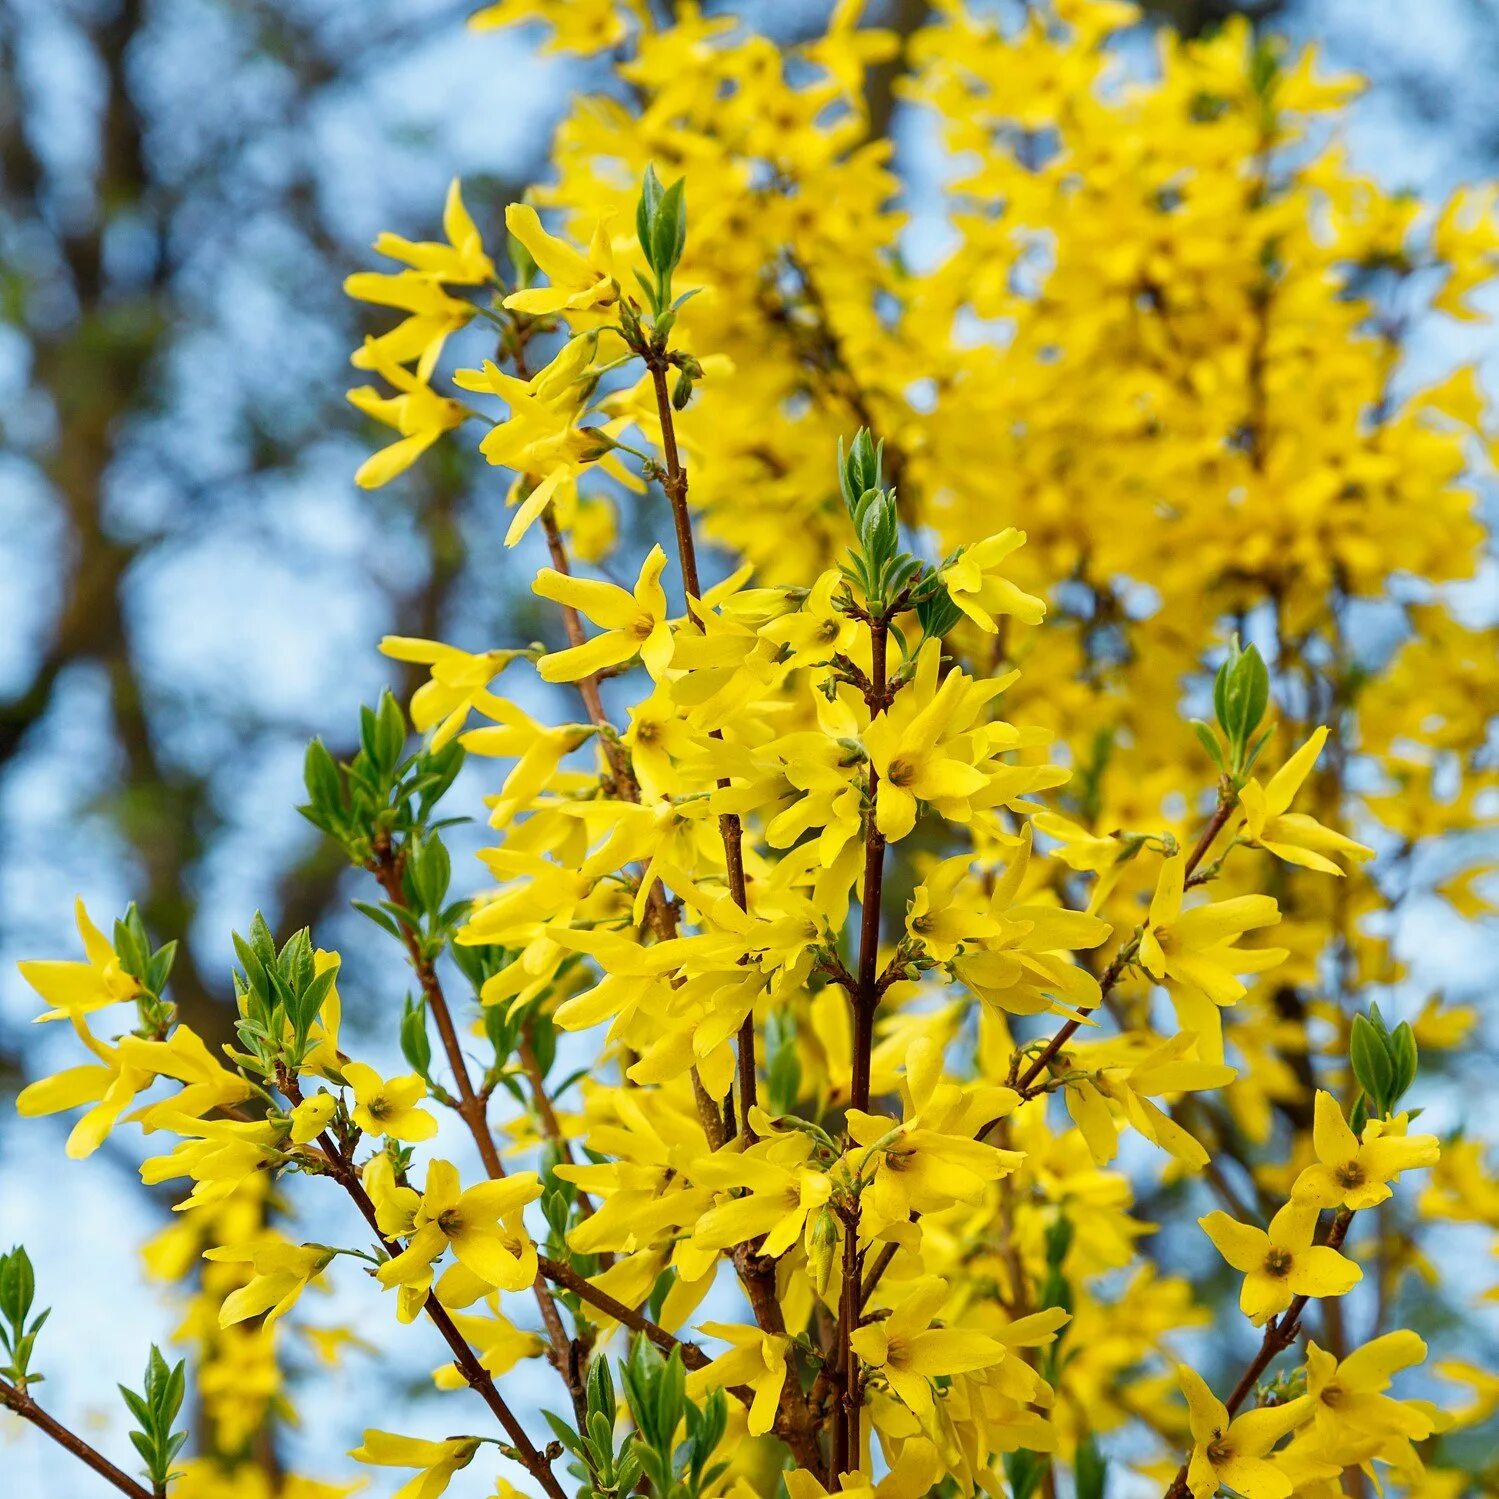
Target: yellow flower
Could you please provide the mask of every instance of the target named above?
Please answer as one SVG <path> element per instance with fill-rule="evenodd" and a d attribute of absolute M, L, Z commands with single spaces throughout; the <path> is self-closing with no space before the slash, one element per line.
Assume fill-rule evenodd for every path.
<path fill-rule="evenodd" d="M 462 1189 L 456 1168 L 450 1162 L 435 1160 L 429 1164 L 425 1188 L 412 1216 L 410 1242 L 402 1252 L 380 1266 L 376 1276 L 384 1286 L 409 1285 L 423 1287 L 430 1283 L 431 1265 L 449 1248 L 461 1264 L 492 1287 L 519 1291 L 534 1282 L 537 1265 L 535 1249 L 519 1220 L 519 1209 L 540 1195 L 542 1183 L 534 1172 L 526 1172 Z"/>
<path fill-rule="evenodd" d="M 1247 992 L 1237 973 L 1263 971 L 1282 962 L 1288 954 L 1282 949 L 1242 949 L 1235 945 L 1244 932 L 1280 922 L 1280 912 L 1273 897 L 1254 893 L 1199 905 L 1184 911 L 1185 856 L 1179 853 L 1163 862 L 1139 950 L 1140 962 L 1151 978 L 1184 986 L 1186 992 L 1173 995 L 1184 1024 L 1197 1032 L 1205 1061 L 1222 1062 L 1222 1030 L 1217 1008 L 1233 1004 Z"/>
<path fill-rule="evenodd" d="M 984 1084 L 964 1086 L 944 1080 L 942 1048 L 929 1037 L 921 1037 L 909 1046 L 903 1089 L 905 1105 L 903 1121 L 850 1109 L 846 1128 L 862 1150 L 851 1150 L 847 1159 L 859 1175 L 869 1178 L 862 1194 L 861 1232 L 872 1237 L 889 1226 L 903 1223 L 913 1211 L 923 1213 L 943 1209 L 958 1201 L 978 1202 L 987 1184 L 1008 1175 L 1024 1159 L 1019 1153 L 990 1145 L 976 1137 L 984 1126 L 1010 1113 L 1019 1099 L 1012 1089 Z"/>
<path fill-rule="evenodd" d="M 349 390 L 346 399 L 358 410 L 400 433 L 399 439 L 367 459 L 356 472 L 355 481 L 362 488 L 378 488 L 406 470 L 445 433 L 461 425 L 470 415 L 460 403 L 437 395 L 419 374 L 413 375 L 374 347 L 372 340 L 366 340 L 364 366 L 375 370 L 399 393 L 384 397 L 371 385 Z"/>
<path fill-rule="evenodd" d="M 480 370 L 457 370 L 453 381 L 460 389 L 496 395 L 506 402 L 509 412 L 507 419 L 494 425 L 479 445 L 489 464 L 513 469 L 518 477 L 508 501 L 521 503 L 507 530 L 504 544 L 514 547 L 555 496 L 589 464 L 609 455 L 615 443 L 602 428 L 578 426 L 597 377 L 591 368 L 596 346 L 596 338 L 583 335 L 567 343 L 547 366 L 528 379 L 519 379 L 487 360 Z M 624 469 L 606 464 L 613 476 L 633 484 Z"/>
<path fill-rule="evenodd" d="M 290 1111 L 291 1128 L 289 1137 L 294 1144 L 306 1144 L 317 1138 L 329 1125 L 337 1109 L 337 1099 L 330 1093 L 320 1092 L 314 1096 L 306 1098 Z"/>
<path fill-rule="evenodd" d="M 1241 1311 L 1257 1326 L 1286 1309 L 1297 1296 L 1330 1297 L 1343 1295 L 1362 1279 L 1362 1269 L 1334 1248 L 1313 1244 L 1319 1209 L 1293 1200 L 1279 1209 L 1266 1230 L 1239 1222 L 1219 1209 L 1197 1220 L 1229 1265 L 1245 1274 L 1240 1297 Z"/>
<path fill-rule="evenodd" d="M 914 1283 L 888 1317 L 857 1329 L 849 1341 L 862 1362 L 885 1377 L 895 1395 L 921 1418 L 930 1416 L 933 1409 L 931 1380 L 990 1367 L 1003 1361 L 1008 1351 L 1004 1343 L 983 1333 L 931 1326 L 933 1318 L 948 1298 L 948 1284 L 937 1276 L 926 1276 Z"/>
<path fill-rule="evenodd" d="M 493 263 L 484 251 L 481 236 L 463 201 L 460 181 L 455 176 L 450 183 L 444 205 L 443 230 L 448 243 L 411 241 L 393 233 L 382 232 L 373 247 L 377 253 L 405 262 L 411 269 L 434 281 L 459 285 L 471 285 L 493 280 L 496 272 Z"/>
<path fill-rule="evenodd" d="M 152 1083 L 154 1074 L 146 1068 L 132 1064 L 122 1046 L 111 1046 L 95 1038 L 80 1015 L 72 1019 L 76 1033 L 98 1061 L 68 1069 L 30 1084 L 17 1096 L 17 1112 L 23 1117 L 38 1117 L 68 1110 L 89 1104 L 93 1106 L 76 1122 L 66 1145 L 67 1156 L 77 1160 L 94 1154 L 136 1095 Z"/>
<path fill-rule="evenodd" d="M 1013 679 L 975 680 L 956 668 L 939 678 L 941 651 L 937 642 L 929 642 L 918 655 L 915 675 L 886 711 L 874 717 L 863 733 L 864 744 L 879 778 L 876 806 L 877 827 L 889 842 L 904 838 L 915 825 L 918 803 L 928 803 L 949 821 L 969 822 L 976 798 L 980 807 L 1009 799 L 1007 782 L 1013 778 L 1015 795 L 1057 781 L 1044 769 L 1004 767 L 1004 777 L 990 763 L 993 753 L 1017 747 L 1016 730 L 987 716 L 981 726 L 979 720 L 988 702 Z M 1003 786 L 998 797 L 991 795 L 991 779 Z"/>
<path fill-rule="evenodd" d="M 533 207 L 517 202 L 506 207 L 506 228 L 525 248 L 551 283 L 549 287 L 514 291 L 503 300 L 506 308 L 538 317 L 561 312 L 579 312 L 610 306 L 618 297 L 618 288 L 614 281 L 612 251 L 607 220 L 597 224 L 586 258 L 564 241 L 545 232 Z"/>
<path fill-rule="evenodd" d="M 414 1105 L 427 1094 L 426 1084 L 414 1073 L 384 1081 L 373 1068 L 364 1063 L 352 1062 L 344 1065 L 343 1074 L 355 1096 L 355 1104 L 351 1112 L 354 1123 L 367 1134 L 413 1143 L 429 1139 L 436 1133 L 437 1123 L 431 1114 Z"/>
<path fill-rule="evenodd" d="M 349 1455 L 363 1464 L 418 1469 L 417 1475 L 397 1490 L 391 1499 L 436 1499 L 445 1492 L 453 1475 L 471 1462 L 480 1445 L 478 1438 L 454 1437 L 439 1442 L 401 1436 L 368 1428 L 364 1433 L 362 1445 Z"/>
<path fill-rule="evenodd" d="M 75 919 L 87 960 L 29 960 L 17 964 L 22 977 L 51 1008 L 34 1019 L 44 1021 L 81 1016 L 140 995 L 144 991 L 138 980 L 121 966 L 121 961 L 108 940 L 93 923 L 80 896 L 75 902 Z"/>
<path fill-rule="evenodd" d="M 467 731 L 459 739 L 465 750 L 475 755 L 514 758 L 518 761 L 497 793 L 485 798 L 491 810 L 490 825 L 503 830 L 518 813 L 531 808 L 535 799 L 554 778 L 564 758 L 588 739 L 596 731 L 589 725 L 567 723 L 553 727 L 540 723 L 511 701 L 496 699 L 481 710 L 497 722 Z"/>
<path fill-rule="evenodd" d="M 1114 1060 L 1123 1048 L 1112 1042 L 1074 1055 L 1074 1070 L 1092 1075 L 1067 1079 L 1065 1101 L 1068 1113 L 1083 1134 L 1094 1160 L 1102 1164 L 1111 1161 L 1117 1152 L 1117 1130 L 1107 1100 L 1115 1101 L 1136 1131 L 1195 1170 L 1208 1165 L 1209 1153 L 1185 1128 L 1151 1100 L 1155 1096 L 1222 1088 L 1235 1079 L 1235 1070 L 1225 1065 L 1207 1063 L 1185 1055 L 1196 1044 L 1190 1033 L 1181 1033 L 1142 1055 L 1133 1048 L 1127 1059 Z"/>
<path fill-rule="evenodd" d="M 361 348 L 350 357 L 354 368 L 377 370 L 389 380 L 388 367 L 399 367 L 415 362 L 414 380 L 424 388 L 431 378 L 447 338 L 467 325 L 477 313 L 473 303 L 449 295 L 437 281 L 414 270 L 395 273 L 359 272 L 348 277 L 343 285 L 346 294 L 356 299 L 395 309 L 406 314 L 400 323 L 379 337 L 367 336 Z"/>
<path fill-rule="evenodd" d="M 1011 526 L 999 533 L 964 548 L 955 559 L 939 569 L 939 576 L 954 604 L 985 631 L 993 634 L 997 629 L 994 614 L 1012 615 L 1027 625 L 1038 625 L 1045 616 L 1045 602 L 1024 592 L 997 571 L 999 563 L 1026 542 L 1026 534 Z"/>
<path fill-rule="evenodd" d="M 1329 733 L 1326 726 L 1319 726 L 1308 740 L 1262 788 L 1257 780 L 1250 779 L 1238 794 L 1249 842 L 1291 863 L 1341 877 L 1345 872 L 1330 856 L 1335 854 L 1358 862 L 1373 857 L 1373 850 L 1321 824 L 1309 815 L 1289 812 L 1290 805 L 1316 761 Z"/>
<path fill-rule="evenodd" d="M 1432 1419 L 1416 1405 L 1384 1395 L 1397 1371 L 1424 1361 L 1427 1350 L 1424 1341 L 1412 1331 L 1398 1330 L 1372 1340 L 1340 1361 L 1311 1341 L 1307 1349 L 1307 1394 L 1311 1401 L 1314 1431 L 1323 1451 L 1333 1460 L 1360 1461 L 1368 1454 L 1370 1442 L 1381 1447 L 1393 1436 L 1419 1442 L 1432 1434 Z"/>
<path fill-rule="evenodd" d="M 837 653 L 850 654 L 861 639 L 861 631 L 856 621 L 836 608 L 833 598 L 847 586 L 837 569 L 828 569 L 820 575 L 797 609 L 793 609 L 762 625 L 757 632 L 761 637 L 775 644 L 780 650 L 779 664 L 788 668 L 825 664 Z"/>
<path fill-rule="evenodd" d="M 321 1274 L 334 1257 L 334 1251 L 322 1245 L 298 1245 L 287 1242 L 277 1236 L 264 1243 L 210 1248 L 203 1257 L 217 1263 L 248 1264 L 254 1269 L 253 1279 L 227 1296 L 219 1310 L 219 1327 L 225 1328 L 264 1313 L 263 1326 L 270 1326 L 293 1306 L 311 1281 Z"/>
<path fill-rule="evenodd" d="M 512 662 L 528 653 L 522 649 L 500 649 L 472 654 L 442 643 L 418 638 L 389 635 L 381 639 L 378 650 L 391 659 L 428 665 L 431 677 L 413 695 L 410 706 L 413 725 L 420 734 L 433 729 L 431 749 L 440 749 L 452 740 L 462 728 L 470 711 L 503 711 L 503 702 L 488 691 L 488 684 Z"/>
<path fill-rule="evenodd" d="M 1396 1121 L 1370 1120 L 1365 1124 L 1362 1140 L 1355 1136 L 1334 1096 L 1320 1089 L 1315 1097 L 1313 1142 L 1318 1161 L 1302 1170 L 1291 1189 L 1294 1198 L 1323 1209 L 1342 1205 L 1354 1210 L 1372 1207 L 1392 1196 L 1390 1182 L 1398 1178 L 1402 1171 L 1436 1165 L 1440 1155 L 1438 1140 L 1432 1135 L 1406 1136 Z"/>
<path fill-rule="evenodd" d="M 201 1116 L 215 1109 L 232 1107 L 250 1098 L 253 1091 L 247 1079 L 219 1063 L 202 1039 L 188 1026 L 180 1023 L 166 1040 L 150 1040 L 133 1035 L 120 1038 L 120 1053 L 127 1063 L 157 1076 L 175 1079 L 184 1085 L 176 1093 L 129 1116 L 149 1132 L 163 1126 L 169 1115 Z"/>
<path fill-rule="evenodd" d="M 828 1201 L 832 1186 L 826 1173 L 806 1165 L 813 1144 L 807 1135 L 793 1135 L 763 1142 L 742 1152 L 732 1147 L 694 1163 L 690 1175 L 696 1185 L 720 1189 L 744 1187 L 745 1195 L 722 1203 L 700 1217 L 692 1238 L 707 1249 L 724 1249 L 764 1235 L 758 1252 L 768 1258 L 779 1258 L 805 1233 L 810 1247 L 809 1215 L 815 1215 Z"/>
<path fill-rule="evenodd" d="M 834 1491 L 827 1490 L 812 1473 L 802 1470 L 789 1471 L 783 1475 L 789 1499 L 927 1499 L 942 1472 L 941 1461 L 935 1447 L 923 1437 L 912 1436 L 905 1441 L 885 1476 L 875 1482 L 866 1473 L 858 1472 L 840 1475 L 840 1486 Z"/>
<path fill-rule="evenodd" d="M 186 1176 L 195 1184 L 187 1200 L 173 1205 L 176 1210 L 221 1204 L 271 1161 L 277 1159 L 286 1136 L 286 1121 L 197 1120 L 186 1116 L 170 1116 L 163 1125 L 184 1137 L 170 1153 L 146 1160 L 140 1167 L 141 1180 L 148 1185 Z"/>
<path fill-rule="evenodd" d="M 537 667 L 543 680 L 551 682 L 574 681 L 610 667 L 620 666 L 639 656 L 653 678 L 660 680 L 672 658 L 672 635 L 667 620 L 666 598 L 660 580 L 668 562 L 659 544 L 650 549 L 632 593 L 612 583 L 573 577 L 546 567 L 540 571 L 532 587 L 537 595 L 574 608 L 605 630 L 584 644 L 542 657 Z"/>
<path fill-rule="evenodd" d="M 480 1366 L 496 1377 L 506 1373 L 524 1359 L 535 1357 L 546 1350 L 546 1341 L 538 1334 L 516 1328 L 498 1309 L 498 1298 L 491 1294 L 487 1299 L 488 1315 L 455 1313 L 452 1319 L 477 1354 Z M 455 1390 L 465 1386 L 467 1380 L 456 1366 L 449 1360 L 433 1372 L 434 1383 L 439 1390 Z"/>
<path fill-rule="evenodd" d="M 1307 1398 L 1245 1412 L 1230 1421 L 1226 1409 L 1196 1372 L 1184 1365 L 1177 1369 L 1180 1384 L 1187 1401 L 1193 1446 L 1188 1466 L 1188 1486 L 1195 1499 L 1210 1499 L 1224 1486 L 1249 1499 L 1286 1499 L 1292 1492 L 1292 1481 L 1267 1457 L 1278 1441 L 1309 1417 Z"/>
<path fill-rule="evenodd" d="M 759 1328 L 711 1322 L 700 1323 L 702 1332 L 732 1344 L 730 1350 L 703 1368 L 693 1371 L 686 1377 L 686 1392 L 695 1401 L 713 1389 L 728 1386 L 747 1386 L 755 1393 L 748 1414 L 748 1428 L 751 1435 L 760 1436 L 770 1431 L 773 1425 L 787 1373 L 787 1357 L 790 1341 L 787 1337 L 763 1334 Z"/>

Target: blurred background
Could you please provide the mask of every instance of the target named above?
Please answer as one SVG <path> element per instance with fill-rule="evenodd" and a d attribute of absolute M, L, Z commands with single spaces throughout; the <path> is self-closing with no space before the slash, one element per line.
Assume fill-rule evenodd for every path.
<path fill-rule="evenodd" d="M 368 441 L 343 398 L 362 313 L 339 289 L 382 227 L 426 238 L 455 173 L 488 239 L 506 202 L 545 171 L 549 132 L 575 92 L 599 86 L 603 67 L 540 54 L 526 32 L 466 33 L 467 0 L 0 0 L 0 1242 L 27 1241 L 55 1313 L 48 1337 L 49 1403 L 116 1451 L 115 1378 L 135 1379 L 149 1342 L 169 1335 L 175 1311 L 144 1279 L 134 1248 L 166 1222 L 171 1202 L 142 1195 L 132 1145 L 110 1144 L 92 1170 L 62 1170 L 67 1119 L 18 1124 L 9 1101 L 23 1081 L 58 1066 L 66 1040 L 30 1026 L 35 1001 L 13 970 L 16 958 L 73 951 L 72 897 L 81 892 L 104 925 L 133 897 L 155 934 L 184 936 L 174 991 L 189 1020 L 210 1039 L 228 1036 L 228 939 L 260 906 L 280 933 L 311 924 L 318 945 L 346 950 L 345 1009 L 352 1035 L 400 1000 L 405 974 L 347 907 L 346 869 L 296 813 L 306 740 L 320 734 L 338 754 L 355 733 L 357 706 L 400 680 L 373 646 L 388 629 L 477 647 L 550 636 L 529 614 L 528 564 L 500 556 L 502 483 L 448 444 L 400 484 L 362 494 L 352 480 Z M 1162 0 L 1149 17 L 1193 34 L 1235 12 L 1321 46 L 1328 68 L 1363 72 L 1372 86 L 1353 108 L 1348 142 L 1355 167 L 1428 196 L 1499 173 L 1499 5 L 1490 0 L 1427 0 L 1415 7 L 1318 0 L 1232 5 L 1220 0 Z M 368 1371 L 357 1366 L 320 1378 L 291 1444 L 299 1467 L 326 1475 L 346 1472 Z M 332 1310 L 377 1328 L 387 1378 L 419 1391 L 437 1354 L 422 1331 L 397 1328 L 358 1285 Z M 4 1454 L 7 1493 L 56 1499 L 94 1492 L 65 1456 L 28 1437 Z M 756 25 L 791 38 L 824 27 L 831 4 L 753 3 Z M 879 123 L 905 152 L 930 150 L 892 99 L 889 72 L 875 81 Z M 1491 393 L 1499 350 L 1482 324 L 1468 347 L 1413 348 L 1436 369 L 1485 352 Z M 910 33 L 929 12 L 921 0 L 871 0 L 869 19 Z M 1461 949 L 1445 958 L 1481 985 L 1494 969 Z"/>

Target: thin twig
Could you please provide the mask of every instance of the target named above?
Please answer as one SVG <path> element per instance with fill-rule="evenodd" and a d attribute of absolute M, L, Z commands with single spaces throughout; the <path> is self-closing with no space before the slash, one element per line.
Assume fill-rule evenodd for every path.
<path fill-rule="evenodd" d="M 153 1499 L 152 1493 L 40 1407 L 29 1394 L 0 1379 L 0 1403 L 43 1433 L 131 1499 Z"/>

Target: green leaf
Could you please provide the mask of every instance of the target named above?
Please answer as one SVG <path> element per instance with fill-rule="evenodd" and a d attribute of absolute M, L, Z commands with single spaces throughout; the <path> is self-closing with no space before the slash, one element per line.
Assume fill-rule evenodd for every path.
<path fill-rule="evenodd" d="M 361 912 L 394 937 L 401 938 L 401 929 L 390 915 L 378 905 L 355 899 L 351 903 L 355 909 Z"/>
<path fill-rule="evenodd" d="M 637 237 L 643 254 L 653 270 L 658 269 L 654 257 L 652 226 L 657 218 L 663 192 L 662 185 L 652 163 L 648 164 L 643 177 L 641 192 L 637 203 L 636 216 Z"/>
<path fill-rule="evenodd" d="M 426 999 L 417 1002 L 407 995 L 400 1031 L 400 1044 L 403 1055 L 415 1072 L 424 1079 L 428 1078 L 431 1066 L 432 1050 L 426 1022 Z"/>
<path fill-rule="evenodd" d="M 304 780 L 311 805 L 316 811 L 328 815 L 343 809 L 343 782 L 332 756 L 320 738 L 314 738 L 308 746 L 304 759 Z"/>
<path fill-rule="evenodd" d="M 1393 1075 L 1391 1094 L 1391 1107 L 1395 1105 L 1414 1083 L 1418 1068 L 1418 1050 L 1414 1035 L 1408 1023 L 1402 1022 L 1390 1036 L 1387 1045 L 1387 1052 L 1391 1060 Z"/>
<path fill-rule="evenodd" d="M 1360 1015 L 1354 1018 L 1350 1036 L 1350 1061 L 1356 1080 L 1381 1116 L 1389 1112 L 1395 1073 L 1394 1064 L 1378 1031 L 1367 1017 Z"/>
<path fill-rule="evenodd" d="M 373 757 L 381 768 L 389 774 L 394 772 L 400 761 L 406 737 L 406 723 L 403 713 L 392 694 L 387 691 L 381 694 L 375 729 L 375 745 Z"/>
<path fill-rule="evenodd" d="M 1222 749 L 1217 737 L 1206 723 L 1199 719 L 1191 719 L 1191 724 L 1196 735 L 1209 757 L 1220 772 L 1226 774 L 1228 769 L 1224 761 Z"/>
<path fill-rule="evenodd" d="M 662 195 L 656 207 L 651 226 L 652 252 L 648 258 L 659 277 L 668 278 L 679 262 L 685 246 L 686 226 L 685 178 L 678 178 Z"/>
<path fill-rule="evenodd" d="M 1094 1436 L 1090 1432 L 1077 1447 L 1074 1469 L 1076 1499 L 1104 1499 L 1107 1482 L 1107 1463 L 1101 1454 Z"/>

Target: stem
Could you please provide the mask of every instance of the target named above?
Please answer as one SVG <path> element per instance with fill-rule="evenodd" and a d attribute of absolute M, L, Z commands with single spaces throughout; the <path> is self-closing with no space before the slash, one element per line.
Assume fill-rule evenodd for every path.
<path fill-rule="evenodd" d="M 418 935 L 404 923 L 399 923 L 411 966 L 418 978 L 429 1008 L 434 1017 L 459 1095 L 457 1110 L 469 1128 L 490 1178 L 504 1175 L 486 1115 L 486 1103 L 473 1088 L 444 991 L 433 964 L 423 953 Z M 386 841 L 377 843 L 372 870 L 390 902 L 403 906 L 405 899 L 402 883 L 402 856 Z"/>
<path fill-rule="evenodd" d="M 843 1244 L 842 1279 L 837 1330 L 839 1404 L 834 1426 L 834 1448 L 830 1478 L 835 1482 L 859 1462 L 859 1412 L 860 1396 L 858 1359 L 850 1344 L 853 1330 L 857 1327 L 863 1303 L 860 1282 L 860 1257 L 857 1242 L 857 1217 L 846 1225 Z"/>
<path fill-rule="evenodd" d="M 639 795 L 626 752 L 620 744 L 603 706 L 597 672 L 577 680 L 576 685 L 589 720 L 595 726 L 609 764 L 615 794 L 626 800 L 638 801 Z M 541 518 L 554 571 L 571 576 L 570 564 L 560 529 L 549 505 Z M 569 646 L 575 648 L 585 643 L 586 637 L 577 610 L 570 605 L 561 606 L 564 628 Z"/>
<path fill-rule="evenodd" d="M 680 1349 L 684 1365 L 689 1369 L 701 1369 L 711 1361 L 698 1344 L 680 1339 L 633 1308 L 595 1286 L 570 1266 L 545 1256 L 539 1256 L 540 1271 L 546 1278 L 635 1332 L 643 1334 L 665 1354 Z"/>
<path fill-rule="evenodd" d="M 1236 797 L 1225 788 L 1221 790 L 1215 811 L 1188 857 L 1184 870 L 1184 880 L 1190 878 L 1199 866 L 1230 817 L 1236 804 Z M 1039 1091 L 1034 1085 L 1048 1064 L 1081 1026 L 1081 1021 L 1073 1019 L 1066 1022 L 1036 1056 L 1023 1074 L 1019 1077 L 1017 1087 L 1023 1098 L 1029 1098 Z M 1113 959 L 1100 980 L 1101 1001 L 1108 996 L 1139 948 L 1138 933 Z"/>
<path fill-rule="evenodd" d="M 663 486 L 671 508 L 684 587 L 689 600 L 700 600 L 702 596 L 690 511 L 687 504 L 688 478 L 680 459 L 666 374 L 667 365 L 658 352 L 650 349 L 644 356 L 655 390 L 666 470 Z M 740 1025 L 737 1046 L 737 1074 L 739 1086 L 739 1121 L 747 1144 L 755 1139 L 748 1117 L 758 1098 L 753 1010 Z M 719 822 L 730 894 L 741 910 L 749 910 L 742 849 L 743 828 L 738 814 L 721 813 Z M 722 776 L 717 783 L 720 789 L 728 789 L 732 782 Z M 722 741 L 722 731 L 714 728 L 709 736 Z"/>
<path fill-rule="evenodd" d="M 880 998 L 878 953 L 886 840 L 879 830 L 877 817 L 878 773 L 870 763 L 858 970 L 852 997 L 853 1025 L 850 1103 L 853 1109 L 868 1111 L 875 1018 Z M 834 1460 L 830 1478 L 836 1481 L 861 1454 L 859 1363 L 850 1343 L 865 1301 L 879 1275 L 872 1275 L 867 1291 L 861 1284 L 863 1256 L 858 1246 L 859 1218 L 857 1207 L 844 1224 L 842 1291 L 837 1331 L 836 1375 L 840 1397 L 834 1431 Z M 871 668 L 866 700 L 872 718 L 884 710 L 887 670 L 888 614 L 870 620 Z"/>
<path fill-rule="evenodd" d="M 36 1404 L 29 1394 L 4 1380 L 0 1380 L 0 1403 L 24 1420 L 36 1427 L 60 1446 L 131 1499 L 153 1499 L 152 1493 Z"/>
<path fill-rule="evenodd" d="M 1260 1348 L 1245 1370 L 1224 1404 L 1229 1417 L 1233 1417 L 1254 1389 L 1260 1377 L 1275 1357 L 1294 1343 L 1299 1331 L 1299 1322 L 1310 1300 L 1308 1296 L 1302 1295 L 1295 1298 L 1283 1314 L 1266 1324 Z M 1336 1250 L 1344 1244 L 1354 1213 L 1344 1207 L 1337 1213 L 1325 1242 L 1326 1246 Z M 1189 1463 L 1183 1463 L 1166 1494 L 1166 1499 L 1186 1499 Z"/>
<path fill-rule="evenodd" d="M 501 1179 L 505 1173 L 487 1118 L 487 1100 L 474 1089 L 440 978 L 433 963 L 424 955 L 418 937 L 405 923 L 400 923 L 403 940 L 430 1010 L 433 1014 L 459 1095 L 456 1109 L 469 1129 L 489 1179 Z M 580 1422 L 586 1419 L 587 1401 L 583 1377 L 574 1348 L 545 1281 L 539 1271 L 532 1287 L 551 1347 L 549 1359 L 565 1383 Z M 401 857 L 387 842 L 378 844 L 373 872 L 392 904 L 403 904 Z"/>
<path fill-rule="evenodd" d="M 870 1071 L 875 1013 L 879 1000 L 877 971 L 882 889 L 886 842 L 877 825 L 878 773 L 871 763 L 869 770 L 869 802 L 865 838 L 865 859 L 861 906 L 860 948 L 854 1014 L 851 1103 L 854 1108 L 867 1112 L 869 1103 Z M 880 619 L 871 622 L 871 671 L 869 701 L 872 716 L 882 710 L 886 686 L 888 620 Z"/>
<path fill-rule="evenodd" d="M 435 1293 L 430 1291 L 422 1305 L 453 1353 L 455 1366 L 496 1416 L 516 1449 L 519 1459 L 552 1499 L 568 1499 L 547 1463 L 497 1389 L 489 1372 L 482 1367 Z M 326 1132 L 318 1137 L 318 1146 L 327 1163 L 329 1172 L 350 1196 L 388 1254 L 393 1257 L 401 1252 L 401 1245 L 385 1235 L 380 1226 L 376 1209 L 352 1165 Z M 300 1089 L 293 1079 L 286 1082 L 287 1095 L 294 1102 L 300 1102 Z"/>

